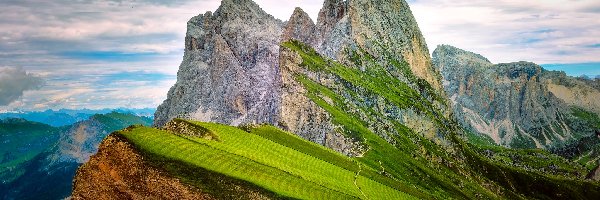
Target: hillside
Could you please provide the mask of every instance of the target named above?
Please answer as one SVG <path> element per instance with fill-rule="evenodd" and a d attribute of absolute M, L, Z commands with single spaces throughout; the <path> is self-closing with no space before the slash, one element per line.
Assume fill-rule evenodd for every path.
<path fill-rule="evenodd" d="M 59 129 L 48 125 L 21 119 L 10 118 L 8 119 L 0 120 L 0 142 L 2 147 L 0 149 L 0 177 L 1 183 L 5 183 L 10 182 L 17 178 L 25 172 L 20 168 L 18 166 L 37 156 L 43 152 L 59 139 Z"/>
<path fill-rule="evenodd" d="M 410 196 L 389 186 L 378 182 L 369 176 L 376 176 L 375 170 L 367 168 L 347 157 L 318 145 L 309 143 L 294 135 L 270 126 L 247 127 L 248 132 L 235 127 L 210 123 L 190 122 L 179 120 L 170 127 L 178 130 L 185 126 L 190 134 L 196 134 L 197 136 L 175 134 L 172 132 L 143 127 L 130 128 L 113 135 L 114 140 L 126 141 L 134 147 L 145 160 L 151 162 L 151 166 L 163 169 L 184 182 L 199 188 L 202 193 L 217 198 L 230 198 L 239 195 L 244 197 L 246 191 L 258 196 L 269 198 L 330 199 L 354 199 L 366 197 L 378 199 L 390 198 L 397 199 Z M 104 181 L 89 182 L 92 169 L 96 167 L 92 164 L 102 162 L 99 160 L 94 160 L 80 168 L 73 193 L 77 194 L 81 187 L 96 192 L 95 187 L 108 188 L 117 187 L 117 184 L 110 184 L 111 180 Z M 226 183 L 210 182 L 220 176 L 225 176 L 241 185 L 241 190 Z M 100 197 L 116 197 L 111 194 L 94 193 Z M 218 173 L 215 178 L 212 173 Z M 130 185 L 137 184 L 131 181 Z"/>
<path fill-rule="evenodd" d="M 449 187 L 435 193 L 431 191 L 420 191 L 413 186 L 418 181 L 406 182 L 396 179 L 393 173 L 394 166 L 382 162 L 375 167 L 369 164 L 369 157 L 350 158 L 316 144 L 304 140 L 293 134 L 268 125 L 259 125 L 236 127 L 211 123 L 189 121 L 176 119 L 166 125 L 166 130 L 137 126 L 133 126 L 110 135 L 101 143 L 99 152 L 78 170 L 74 183 L 73 199 L 86 199 L 92 197 L 99 199 L 148 198 L 177 199 L 279 199 L 284 198 L 307 199 L 414 199 L 481 198 L 524 198 L 503 188 L 495 188 L 508 193 L 492 193 L 486 189 L 473 185 L 464 185 L 454 193 L 449 193 Z M 581 199 L 594 197 L 597 193 L 585 194 L 591 189 L 600 186 L 570 179 L 574 174 L 561 174 L 541 176 L 537 173 L 530 173 L 503 165 L 497 159 L 507 156 L 521 155 L 522 164 L 537 164 L 543 167 L 548 163 L 539 163 L 540 156 L 547 156 L 545 160 L 549 163 L 558 164 L 557 171 L 566 172 L 582 172 L 570 166 L 568 162 L 557 157 L 541 151 L 529 151 L 509 150 L 496 147 L 494 151 L 493 161 L 483 159 L 491 170 L 498 170 L 508 172 L 503 179 L 510 181 L 516 186 L 534 190 L 535 195 L 527 194 L 528 198 L 549 198 L 545 192 L 552 191 L 560 195 Z M 433 170 L 426 166 L 403 166 L 405 170 Z M 553 188 L 551 181 L 567 184 L 556 190 L 541 191 Z M 429 182 L 430 187 L 440 187 L 444 182 Z M 435 172 L 421 171 L 434 177 Z M 528 182 L 537 179 L 536 183 Z M 449 182 L 446 188 L 453 184 Z"/>
<path fill-rule="evenodd" d="M 42 197 L 49 199 L 61 199 L 69 196 L 71 192 L 72 180 L 78 167 L 88 160 L 90 156 L 96 153 L 99 143 L 110 133 L 134 124 L 151 125 L 151 118 L 113 112 L 105 114 L 96 114 L 86 120 L 67 126 L 56 128 L 43 124 L 19 119 L 3 120 L 0 124 L 0 132 L 5 145 L 0 147 L 7 160 L 2 163 L 0 181 L 0 199 L 38 199 Z"/>

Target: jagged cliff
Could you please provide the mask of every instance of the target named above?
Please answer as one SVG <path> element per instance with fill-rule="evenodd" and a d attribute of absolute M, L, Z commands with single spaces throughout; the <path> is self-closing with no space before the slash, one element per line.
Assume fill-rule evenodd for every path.
<path fill-rule="evenodd" d="M 588 112 L 597 112 L 600 107 L 595 99 L 600 91 L 588 85 L 582 80 L 567 76 L 563 73 L 546 71 L 534 63 L 524 62 L 493 64 L 481 55 L 459 49 L 451 46 L 441 45 L 433 53 L 434 65 L 438 67 L 444 79 L 444 87 L 453 105 L 455 117 L 462 125 L 477 133 L 487 135 L 497 144 L 509 147 L 532 148 L 551 148 L 574 142 L 582 137 L 594 134 L 593 130 L 574 114 L 573 107 L 579 107 Z"/>
<path fill-rule="evenodd" d="M 179 68 L 177 83 L 170 89 L 167 99 L 158 108 L 155 114 L 155 124 L 161 126 L 174 117 L 182 117 L 229 124 L 252 123 L 275 123 L 278 115 L 280 80 L 278 62 L 279 44 L 283 23 L 263 11 L 257 4 L 250 0 L 224 0 L 221 5 L 214 13 L 208 12 L 192 18 L 188 23 L 184 56 L 183 60 Z"/>
<path fill-rule="evenodd" d="M 161 126 L 171 119 L 178 117 L 236 125 L 250 123 L 265 123 L 278 125 L 307 139 L 328 146 L 341 152 L 349 153 L 348 148 L 353 148 L 348 139 L 333 130 L 334 126 L 323 113 L 297 95 L 298 89 L 290 88 L 289 75 L 291 67 L 280 67 L 281 63 L 291 63 L 295 58 L 280 55 L 279 43 L 292 39 L 300 41 L 314 48 L 323 55 L 346 64 L 351 64 L 350 51 L 361 50 L 374 56 L 380 64 L 385 64 L 385 59 L 407 60 L 412 73 L 426 81 L 436 89 L 441 87 L 439 76 L 431 64 L 428 49 L 406 2 L 400 0 L 375 2 L 364 0 L 353 0 L 349 1 L 331 0 L 325 1 L 316 25 L 305 12 L 297 8 L 286 24 L 265 13 L 260 7 L 250 0 L 224 0 L 218 10 L 194 17 L 188 23 L 185 54 L 179 69 L 177 82 L 168 93 L 168 98 L 159 107 L 155 115 L 155 126 Z M 436 103 L 440 105 L 445 105 L 444 101 Z M 421 124 L 418 120 L 412 124 Z"/>

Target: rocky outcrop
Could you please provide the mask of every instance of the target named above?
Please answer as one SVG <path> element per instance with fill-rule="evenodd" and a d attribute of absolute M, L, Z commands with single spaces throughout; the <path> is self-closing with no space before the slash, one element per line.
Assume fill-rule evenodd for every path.
<path fill-rule="evenodd" d="M 592 80 L 570 77 L 563 72 L 549 71 L 545 73 L 546 84 L 550 92 L 555 96 L 570 106 L 575 106 L 587 109 L 598 114 L 600 114 L 600 93 L 600 80 Z"/>
<path fill-rule="evenodd" d="M 300 7 L 296 7 L 292 15 L 288 21 L 283 31 L 281 38 L 281 43 L 290 40 L 297 40 L 309 45 L 313 46 L 317 46 L 317 42 L 316 27 L 314 23 L 307 13 L 305 13 Z"/>
<path fill-rule="evenodd" d="M 312 73 L 301 67 L 302 59 L 297 53 L 289 49 L 282 47 L 280 53 L 280 63 L 282 80 L 281 103 L 281 116 L 278 125 L 284 129 L 291 130 L 296 134 L 306 139 L 323 145 L 349 156 L 357 156 L 364 153 L 359 144 L 351 139 L 344 136 L 339 127 L 333 124 L 331 115 L 306 96 L 308 92 L 301 83 L 297 82 L 295 78 L 296 74 L 307 74 L 312 77 L 320 77 L 323 83 L 335 81 L 322 74 Z"/>
<path fill-rule="evenodd" d="M 353 38 L 357 45 L 367 50 L 376 57 L 384 55 L 384 51 L 389 50 L 392 56 L 395 56 L 399 60 L 405 60 L 409 65 L 412 71 L 416 76 L 425 80 L 436 89 L 442 89 L 439 74 L 432 65 L 430 56 L 425 40 L 409 7 L 406 1 L 400 0 L 370 1 L 372 0 L 356 0 L 349 2 L 348 14 L 352 32 Z"/>
<path fill-rule="evenodd" d="M 600 181 L 600 166 L 597 167 L 590 172 L 586 177 L 586 179 L 597 181 Z"/>
<path fill-rule="evenodd" d="M 424 38 L 406 1 L 400 0 L 373 1 L 367 0 L 351 0 L 347 1 L 337 0 L 326 0 L 323 7 L 319 13 L 317 25 L 318 43 L 315 47 L 320 53 L 336 60 L 342 61 L 347 59 L 342 50 L 348 48 L 353 49 L 360 48 L 381 59 L 387 59 L 386 56 L 392 56 L 398 60 L 404 60 L 409 63 L 412 73 L 425 80 L 436 89 L 442 90 L 440 73 L 432 66 L 430 55 Z"/>
<path fill-rule="evenodd" d="M 588 129 L 580 129 L 573 121 L 575 121 L 571 113 L 571 106 L 579 106 L 593 111 L 595 106 L 587 106 L 556 95 L 556 87 L 552 84 L 559 84 L 564 87 L 552 74 L 534 63 L 524 62 L 493 64 L 483 56 L 446 45 L 441 45 L 433 52 L 433 61 L 436 67 L 441 71 L 444 81 L 444 87 L 452 103 L 456 119 L 465 127 L 475 132 L 489 136 L 496 143 L 507 147 L 536 148 L 550 148 L 558 145 L 562 145 L 582 136 L 592 134 Z M 583 87 L 590 88 L 583 85 L 575 84 L 571 87 Z M 590 89 L 589 95 L 599 91 Z"/>
<path fill-rule="evenodd" d="M 177 83 L 170 89 L 167 99 L 158 108 L 155 114 L 155 125 L 162 126 L 172 118 L 179 117 L 230 124 L 253 123 L 275 123 L 278 112 L 280 80 L 278 66 L 278 52 L 283 23 L 265 12 L 255 3 L 250 0 L 224 0 L 215 13 L 208 12 L 190 19 L 187 32 L 184 57 L 179 69 Z"/>
<path fill-rule="evenodd" d="M 121 138 L 111 135 L 104 140 L 100 145 L 98 153 L 93 156 L 90 160 L 79 168 L 73 182 L 73 188 L 72 199 L 213 199 L 210 195 L 204 194 L 198 189 L 185 184 L 160 169 L 154 167 L 145 161 L 143 157 L 128 143 Z"/>
<path fill-rule="evenodd" d="M 184 58 L 179 68 L 177 83 L 170 89 L 167 99 L 158 108 L 155 114 L 155 126 L 162 126 L 175 117 L 235 125 L 251 123 L 265 123 L 277 125 L 314 142 L 328 146 L 338 151 L 348 153 L 347 149 L 352 146 L 343 136 L 336 133 L 327 116 L 303 95 L 299 85 L 295 85 L 288 75 L 294 72 L 292 67 L 280 67 L 294 61 L 292 57 L 281 58 L 279 43 L 292 39 L 305 43 L 317 50 L 320 54 L 352 67 L 348 51 L 366 51 L 384 65 L 387 59 L 403 60 L 408 62 L 411 72 L 437 89 L 441 88 L 439 73 L 433 68 L 425 41 L 407 4 L 404 0 L 369 1 L 365 0 L 326 0 L 315 24 L 305 12 L 298 7 L 285 25 L 265 12 L 251 0 L 224 0 L 218 10 L 214 13 L 209 12 L 192 18 L 188 23 Z M 439 96 L 443 96 L 443 90 L 434 90 Z M 329 141 L 340 141 L 332 145 Z M 423 124 L 417 121 L 411 124 Z"/>

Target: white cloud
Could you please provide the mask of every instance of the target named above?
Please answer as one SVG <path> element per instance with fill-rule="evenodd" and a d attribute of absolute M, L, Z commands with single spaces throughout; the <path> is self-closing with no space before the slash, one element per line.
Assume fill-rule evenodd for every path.
<path fill-rule="evenodd" d="M 508 62 L 524 60 L 543 63 L 599 62 L 600 48 L 589 48 L 590 45 L 600 44 L 600 1 L 592 0 L 573 1 L 569 0 L 537 0 L 531 1 L 501 0 L 493 1 L 485 0 L 465 1 L 431 0 L 429 1 L 416 1 L 411 4 L 412 10 L 423 32 L 431 51 L 439 44 L 448 44 L 476 52 L 488 57 L 494 62 Z"/>

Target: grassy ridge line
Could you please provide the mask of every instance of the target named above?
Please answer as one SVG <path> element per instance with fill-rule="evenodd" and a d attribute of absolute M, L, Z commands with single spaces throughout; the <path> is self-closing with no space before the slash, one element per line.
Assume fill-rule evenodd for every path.
<path fill-rule="evenodd" d="M 354 195 L 348 195 L 343 193 L 335 192 L 334 188 L 349 188 L 338 185 L 328 185 L 324 187 L 319 185 L 327 182 L 316 183 L 305 179 L 311 175 L 301 170 L 293 169 L 293 165 L 272 166 L 278 163 L 271 161 L 263 162 L 267 159 L 280 159 L 272 153 L 283 153 L 285 157 L 291 158 L 298 162 L 309 164 L 318 171 L 322 170 L 324 165 L 329 164 L 314 158 L 318 162 L 303 162 L 309 156 L 272 142 L 259 136 L 251 134 L 233 127 L 213 124 L 202 124 L 207 128 L 219 134 L 224 142 L 218 142 L 194 138 L 185 138 L 163 131 L 147 128 L 137 128 L 121 135 L 131 141 L 142 150 L 172 160 L 181 161 L 237 179 L 243 180 L 286 197 L 305 199 L 343 199 L 360 198 Z M 365 187 L 372 187 L 371 191 L 388 191 L 384 194 L 371 194 L 370 199 L 406 199 L 412 197 L 370 180 L 364 179 Z M 267 149 L 273 149 L 274 144 L 281 146 L 278 150 L 289 149 L 282 151 L 265 152 L 259 153 L 253 152 L 256 156 L 252 157 L 248 148 L 263 151 Z M 325 180 L 335 180 L 340 178 L 335 175 L 345 170 L 336 166 L 337 173 L 329 173 L 327 177 L 319 177 Z M 253 141 L 258 141 L 262 143 L 272 143 L 266 149 L 252 146 Z M 232 153 L 227 151 L 227 147 L 218 145 L 218 143 L 227 145 L 236 146 L 241 149 Z M 348 185 L 358 192 L 354 184 Z M 251 147 L 241 147 L 237 145 L 245 146 L 244 143 Z M 241 139 L 234 141 L 234 136 Z M 348 171 L 353 178 L 353 173 Z"/>
<path fill-rule="evenodd" d="M 350 171 L 358 171 L 359 167 L 355 161 L 336 152 L 323 146 L 305 140 L 296 135 L 278 129 L 278 128 L 269 125 L 265 125 L 250 129 L 250 133 L 258 135 L 273 142 L 277 143 L 305 154 L 316 158 Z"/>
<path fill-rule="evenodd" d="M 190 138 L 195 141 L 208 144 L 213 147 L 263 163 L 269 166 L 273 166 L 289 173 L 300 176 L 305 179 L 320 185 L 326 185 L 332 189 L 354 196 L 358 196 L 360 194 L 354 186 L 346 183 L 352 182 L 353 171 L 341 170 L 335 166 L 317 159 L 298 152 L 292 149 L 284 147 L 282 145 L 266 140 L 258 135 L 250 134 L 234 127 L 210 123 L 194 122 L 193 123 L 206 128 L 214 132 L 218 133 L 223 142 L 218 142 L 196 138 Z M 331 179 L 331 175 L 334 175 L 335 179 Z"/>
<path fill-rule="evenodd" d="M 227 145 L 217 142 L 205 140 L 199 141 L 208 143 L 226 149 L 237 154 L 247 156 L 252 159 L 266 164 L 272 166 L 276 166 L 281 169 L 285 168 L 288 172 L 299 175 L 308 180 L 331 187 L 332 186 L 342 191 L 351 192 L 355 196 L 360 196 L 360 191 L 353 184 L 353 177 L 357 171 L 350 171 L 332 164 L 324 161 L 319 158 L 308 155 L 285 146 L 271 141 L 258 135 L 248 133 L 237 128 L 218 124 L 199 122 L 192 122 L 219 133 L 220 137 L 225 141 L 230 142 Z M 389 191 L 385 193 L 378 192 L 366 194 L 374 199 L 391 198 L 406 198 L 406 194 L 390 188 L 386 185 L 370 179 L 365 180 L 369 186 L 381 191 Z M 330 156 L 337 156 L 343 159 L 343 155 L 336 153 L 331 153 Z M 286 132 L 278 131 L 277 135 L 288 135 Z M 256 156 L 258 155 L 268 155 L 266 156 Z M 252 141 L 258 141 L 256 144 Z"/>
<path fill-rule="evenodd" d="M 372 180 L 380 184 L 386 185 L 396 190 L 402 191 L 421 198 L 428 198 L 430 197 L 407 186 L 403 183 L 382 175 L 378 171 L 367 165 L 360 164 L 360 161 L 348 158 L 332 150 L 311 142 L 302 139 L 298 136 L 280 130 L 273 126 L 265 125 L 250 130 L 250 133 L 256 134 L 272 141 L 306 154 L 325 161 L 342 168 L 352 171 L 360 172 L 359 182 L 358 186 L 366 184 L 363 179 L 363 178 Z M 369 193 L 375 193 L 373 190 Z M 358 166 L 362 165 L 362 169 Z"/>
<path fill-rule="evenodd" d="M 142 151 L 171 160 L 179 161 L 222 174 L 232 178 L 249 182 L 276 193 L 284 197 L 304 199 L 355 199 L 356 197 L 337 192 L 305 180 L 300 177 L 292 175 L 279 169 L 256 162 L 238 155 L 233 154 L 199 143 L 174 135 L 165 131 L 142 127 L 120 134 Z"/>

